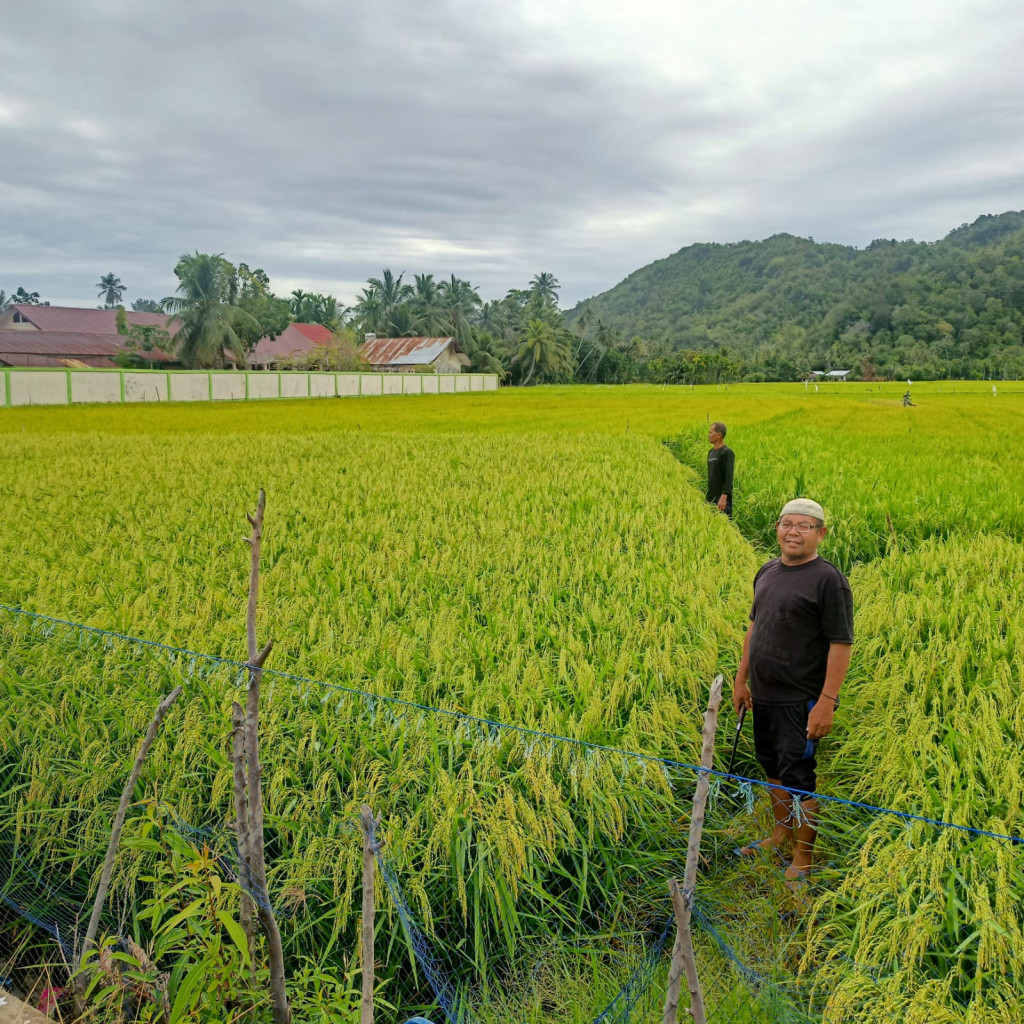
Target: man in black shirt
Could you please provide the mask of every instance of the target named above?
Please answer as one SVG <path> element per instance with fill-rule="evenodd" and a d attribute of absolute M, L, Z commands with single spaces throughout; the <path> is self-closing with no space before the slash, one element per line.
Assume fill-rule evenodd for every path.
<path fill-rule="evenodd" d="M 727 430 L 726 425 L 720 421 L 710 425 L 707 440 L 712 446 L 707 459 L 708 478 L 706 500 L 731 517 L 732 513 L 733 475 L 735 459 L 734 452 L 723 443 Z"/>
<path fill-rule="evenodd" d="M 744 706 L 753 711 L 755 752 L 770 785 L 775 825 L 772 836 L 740 849 L 741 855 L 752 856 L 759 850 L 792 848 L 792 861 L 785 873 L 794 885 L 810 871 L 816 832 L 817 801 L 801 796 L 799 811 L 794 810 L 792 790 L 814 793 L 817 785 L 815 755 L 818 741 L 831 731 L 840 689 L 849 667 L 853 637 L 853 608 L 851 588 L 842 573 L 816 552 L 827 533 L 822 506 L 808 499 L 797 499 L 785 504 L 776 527 L 781 556 L 763 565 L 755 577 L 753 607 L 733 691 L 735 712 Z"/>

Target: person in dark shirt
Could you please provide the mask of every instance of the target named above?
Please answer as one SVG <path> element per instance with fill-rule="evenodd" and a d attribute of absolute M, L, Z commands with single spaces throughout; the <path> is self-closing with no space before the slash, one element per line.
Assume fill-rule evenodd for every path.
<path fill-rule="evenodd" d="M 816 753 L 818 741 L 830 733 L 841 687 L 849 668 L 853 638 L 853 601 L 849 582 L 837 568 L 817 554 L 827 533 L 824 512 L 818 502 L 798 498 L 784 505 L 776 527 L 781 556 L 763 565 L 755 576 L 753 606 L 733 690 L 733 704 L 738 715 L 741 706 L 753 711 L 755 754 L 769 781 L 775 825 L 771 836 L 739 849 L 740 855 L 753 856 L 760 850 L 793 850 L 786 877 L 794 887 L 811 869 L 816 832 L 817 800 L 801 795 L 799 812 L 794 810 L 794 791 L 816 793 Z"/>
<path fill-rule="evenodd" d="M 712 446 L 707 459 L 708 478 L 706 496 L 706 500 L 731 517 L 732 510 L 733 481 L 735 458 L 734 452 L 723 443 L 727 432 L 726 425 L 720 421 L 710 425 L 707 440 Z"/>

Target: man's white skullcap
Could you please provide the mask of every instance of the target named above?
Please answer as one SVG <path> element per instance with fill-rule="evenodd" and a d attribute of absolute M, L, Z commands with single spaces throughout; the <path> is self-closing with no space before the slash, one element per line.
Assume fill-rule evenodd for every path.
<path fill-rule="evenodd" d="M 788 514 L 808 516 L 819 520 L 825 522 L 825 514 L 821 505 L 815 501 L 805 498 L 796 498 L 785 504 L 780 513 L 780 518 Z"/>

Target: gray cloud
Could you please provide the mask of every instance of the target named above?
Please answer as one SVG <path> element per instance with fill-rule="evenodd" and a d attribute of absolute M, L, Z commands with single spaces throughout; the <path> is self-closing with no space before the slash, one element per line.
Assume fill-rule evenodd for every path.
<path fill-rule="evenodd" d="M 184 250 L 219 251 L 266 269 L 279 292 L 299 285 L 352 298 L 359 284 L 382 267 L 468 276 L 491 298 L 546 268 L 560 277 L 566 302 L 603 290 L 637 267 L 693 241 L 753 238 L 784 230 L 857 245 L 879 235 L 931 239 L 977 214 L 1024 206 L 1022 15 L 1015 2 L 958 3 L 937 22 L 921 3 L 919 23 L 850 25 L 838 16 L 805 24 L 795 0 L 768 26 L 758 23 L 756 0 L 743 0 L 715 19 L 677 23 L 677 7 L 588 5 L 394 0 L 372 4 L 175 2 L 36 0 L 30 17 L 0 43 L 0 288 L 24 285 L 57 302 L 93 303 L 92 281 L 112 269 L 129 285 L 128 297 L 164 295 L 173 289 L 172 265 Z"/>

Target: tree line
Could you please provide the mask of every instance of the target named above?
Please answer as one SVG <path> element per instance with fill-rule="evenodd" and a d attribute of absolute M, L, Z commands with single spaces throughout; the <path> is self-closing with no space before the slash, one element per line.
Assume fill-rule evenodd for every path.
<path fill-rule="evenodd" d="M 878 239 L 863 250 L 780 234 L 759 242 L 693 245 L 638 271 L 612 289 L 565 312 L 558 307 L 560 284 L 551 272 L 536 273 L 525 288 L 509 290 L 503 298 L 486 301 L 468 279 L 384 270 L 368 280 L 351 308 L 333 296 L 295 289 L 287 298 L 275 295 L 264 270 L 230 262 L 221 254 L 186 253 L 173 270 L 179 282 L 175 296 L 133 301 L 132 309 L 172 314 L 175 335 L 118 318 L 128 361 L 141 361 L 152 348 L 172 351 L 188 366 L 220 366 L 228 353 L 241 363 L 250 357 L 261 336 L 277 337 L 292 321 L 322 324 L 333 337 L 293 367 L 352 369 L 364 366 L 358 347 L 366 333 L 389 337 L 453 336 L 478 372 L 496 372 L 508 384 L 653 382 L 674 384 L 804 380 L 812 370 L 849 370 L 853 379 L 1021 378 L 1024 374 L 1024 212 L 982 217 L 934 244 Z M 111 272 L 96 283 L 106 308 L 120 308 L 126 286 Z M 41 303 L 40 295 L 20 287 L 12 296 L 0 291 L 0 311 L 12 302 Z"/>
<path fill-rule="evenodd" d="M 549 272 L 536 273 L 526 288 L 510 290 L 503 298 L 484 302 L 476 285 L 455 275 L 440 279 L 429 273 L 415 273 L 411 283 L 389 268 L 369 279 L 351 308 L 332 296 L 295 289 L 288 298 L 275 295 L 265 270 L 229 262 L 223 254 L 183 254 L 173 271 L 179 283 L 175 295 L 158 300 L 140 298 L 131 303 L 131 309 L 171 315 L 170 329 L 129 323 L 123 303 L 126 286 L 114 272 L 101 276 L 96 286 L 105 308 L 118 310 L 117 329 L 125 338 L 122 365 L 144 365 L 154 349 L 171 352 L 188 367 L 221 367 L 229 356 L 241 364 L 249 359 L 261 337 L 276 337 L 292 322 L 319 323 L 332 332 L 332 341 L 291 362 L 291 368 L 356 369 L 366 366 L 358 347 L 367 334 L 391 337 L 452 336 L 470 359 L 472 371 L 497 373 L 507 383 L 527 385 L 545 382 L 622 382 L 640 378 L 641 349 L 593 317 L 583 317 L 572 331 L 558 307 L 559 281 Z M 19 289 L 12 301 L 40 301 L 38 294 Z"/>

